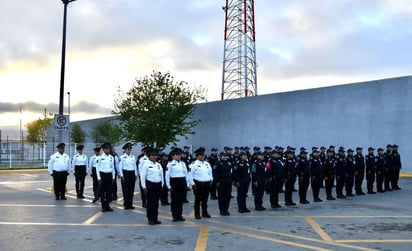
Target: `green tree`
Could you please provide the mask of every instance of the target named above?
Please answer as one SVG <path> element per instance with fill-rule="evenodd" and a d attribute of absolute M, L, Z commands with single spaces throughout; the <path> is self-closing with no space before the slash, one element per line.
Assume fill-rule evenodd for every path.
<path fill-rule="evenodd" d="M 205 99 L 203 88 L 197 87 L 191 91 L 187 82 L 182 81 L 178 82 L 174 82 L 174 78 L 169 73 L 153 72 L 150 77 L 145 77 L 142 79 L 136 79 L 136 83 L 132 85 L 129 91 L 124 92 L 118 87 L 118 96 L 114 102 L 115 109 L 112 113 L 118 115 L 122 129 L 122 134 L 123 138 L 146 145 L 151 145 L 157 147 L 163 147 L 170 143 L 174 143 L 178 142 L 178 136 L 184 136 L 186 139 L 188 134 L 194 134 L 193 127 L 197 125 L 201 120 L 194 120 L 194 112 L 198 101 Z"/>
<path fill-rule="evenodd" d="M 119 125 L 115 124 L 110 121 L 104 121 L 94 125 L 91 129 L 90 136 L 92 139 L 94 143 L 102 143 L 109 142 L 113 145 L 115 145 L 120 142 L 121 138 L 121 129 Z"/>
<path fill-rule="evenodd" d="M 76 124 L 72 127 L 70 135 L 71 141 L 72 142 L 82 144 L 84 144 L 86 140 L 87 135 L 85 131 L 83 130 L 82 129 L 80 125 Z"/>
<path fill-rule="evenodd" d="M 53 119 L 51 118 L 47 118 L 45 119 L 38 119 L 30 122 L 25 125 L 28 131 L 28 133 L 26 137 L 26 140 L 30 143 L 36 143 L 40 142 L 45 141 L 46 134 L 45 134 L 48 127 L 49 126 L 53 124 Z"/>

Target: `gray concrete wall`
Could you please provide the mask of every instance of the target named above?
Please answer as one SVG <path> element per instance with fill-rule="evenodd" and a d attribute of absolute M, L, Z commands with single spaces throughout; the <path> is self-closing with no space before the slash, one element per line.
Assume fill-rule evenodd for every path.
<path fill-rule="evenodd" d="M 232 100 L 221 101 L 199 104 L 195 115 L 203 121 L 195 128 L 196 134 L 191 136 L 186 140 L 182 138 L 178 145 L 190 145 L 195 149 L 200 146 L 204 146 L 209 150 L 212 146 L 221 149 L 225 146 L 262 146 L 288 145 L 299 147 L 303 146 L 309 149 L 313 146 L 327 146 L 331 144 L 348 148 L 355 148 L 359 146 L 365 148 L 370 146 L 386 148 L 387 143 L 400 145 L 400 151 L 404 166 L 402 173 L 412 173 L 412 166 L 410 162 L 412 155 L 412 147 L 410 143 L 412 131 L 412 76 L 395 78 L 330 87 L 258 96 Z M 79 122 L 84 130 L 89 128 L 96 120 Z"/>

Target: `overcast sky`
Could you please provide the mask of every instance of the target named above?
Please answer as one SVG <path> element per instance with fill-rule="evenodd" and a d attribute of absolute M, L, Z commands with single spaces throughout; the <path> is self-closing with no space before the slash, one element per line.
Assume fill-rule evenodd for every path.
<path fill-rule="evenodd" d="M 80 120 L 110 115 L 117 86 L 125 90 L 129 88 L 135 79 L 150 75 L 153 70 L 171 73 L 177 81 L 184 80 L 193 85 L 202 85 L 208 89 L 208 102 L 220 99 L 223 48 L 224 13 L 222 9 L 225 0 L 78 0 L 69 5 L 68 13 L 65 92 L 70 91 L 72 120 Z M 408 0 L 258 0 L 255 4 L 257 42 L 258 84 L 259 94 L 264 94 L 409 75 L 412 68 L 412 1 Z M 61 0 L 0 0 L 0 82 L 2 89 L 0 93 L 0 129 L 6 130 L 18 126 L 21 118 L 24 124 L 34 119 L 43 117 L 45 107 L 51 113 L 58 113 L 63 5 Z M 18 112 L 22 106 L 22 117 Z"/>

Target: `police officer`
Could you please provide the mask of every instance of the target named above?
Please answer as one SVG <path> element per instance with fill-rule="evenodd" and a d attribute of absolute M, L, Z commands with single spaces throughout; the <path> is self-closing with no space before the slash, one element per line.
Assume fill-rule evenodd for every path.
<path fill-rule="evenodd" d="M 322 164 L 324 164 L 327 156 L 326 149 L 326 147 L 322 146 L 320 148 L 320 154 L 319 152 L 320 159 L 322 162 Z M 323 171 L 322 173 L 322 177 L 321 188 L 322 188 L 326 187 L 324 186 L 324 182 Z"/>
<path fill-rule="evenodd" d="M 216 148 L 212 148 L 209 156 L 207 159 L 212 168 L 213 180 L 210 186 L 210 196 L 211 200 L 217 200 L 217 196 L 216 191 L 217 193 L 216 180 L 216 170 L 219 159 L 218 156 L 218 149 Z"/>
<path fill-rule="evenodd" d="M 250 166 L 245 152 L 240 152 L 239 155 L 239 159 L 236 161 L 234 169 L 234 183 L 237 188 L 237 201 L 239 213 L 245 213 L 250 212 L 246 205 L 246 200 L 249 187 L 250 183 Z"/>
<path fill-rule="evenodd" d="M 384 185 L 385 191 L 391 191 L 393 190 L 391 186 L 392 175 L 394 164 L 394 159 L 392 149 L 392 145 L 388 144 L 386 147 L 387 148 L 385 154 L 384 152 L 385 164 L 386 162 L 385 172 Z"/>
<path fill-rule="evenodd" d="M 170 205 L 168 198 L 169 193 L 169 189 L 167 185 L 166 180 L 164 180 L 164 184 L 162 188 L 161 199 L 160 197 L 161 205 L 164 206 Z M 170 152 L 169 155 L 164 152 L 161 155 L 160 163 L 162 167 L 163 171 L 164 178 L 166 179 L 166 176 L 167 166 L 169 162 L 169 159 Z M 171 157 L 170 157 L 171 160 L 173 158 Z M 174 149 L 171 151 L 172 152 Z"/>
<path fill-rule="evenodd" d="M 365 168 L 365 160 L 362 154 L 362 148 L 357 146 L 356 151 L 357 152 L 354 158 L 355 162 L 355 187 L 356 195 L 365 195 L 365 194 L 362 190 L 362 183 L 364 178 Z"/>
<path fill-rule="evenodd" d="M 231 196 L 232 178 L 232 163 L 229 161 L 225 152 L 221 152 L 219 155 L 220 160 L 218 163 L 216 171 L 216 185 L 218 189 L 218 200 L 220 215 L 225 216 L 231 215 L 228 210 L 230 203 Z"/>
<path fill-rule="evenodd" d="M 284 164 L 278 151 L 273 149 L 272 154 L 272 155 L 268 162 L 267 167 L 267 172 L 268 180 L 271 184 L 270 187 L 271 189 L 270 194 L 270 198 L 271 208 L 280 208 L 279 201 L 279 193 L 283 185 L 284 179 Z"/>
<path fill-rule="evenodd" d="M 255 162 L 252 166 L 252 183 L 254 187 L 255 185 L 255 193 L 254 198 L 255 210 L 259 211 L 266 210 L 266 209 L 263 205 L 263 197 L 266 185 L 266 164 L 264 160 L 264 153 L 263 153 L 259 151 L 257 154 L 257 158 Z"/>
<path fill-rule="evenodd" d="M 147 197 L 147 203 L 146 212 L 148 220 L 148 225 L 162 224 L 158 219 L 159 201 L 164 180 L 162 167 L 157 161 L 158 153 L 152 148 L 151 151 L 147 153 L 149 160 L 144 162 L 142 168 L 140 172 L 141 183 L 144 191 Z"/>
<path fill-rule="evenodd" d="M 140 156 L 138 158 L 138 166 L 139 184 L 141 197 L 142 205 L 143 208 L 146 208 L 147 204 L 147 197 L 141 184 L 142 184 L 142 181 L 141 174 L 140 174 L 144 164 L 149 161 L 149 159 L 147 155 L 147 153 L 152 151 L 152 148 L 148 146 L 144 147 L 143 147 L 141 151 L 142 152 Z"/>
<path fill-rule="evenodd" d="M 312 159 L 310 160 L 311 182 L 311 187 L 312 189 L 314 202 L 322 202 L 322 201 L 319 197 L 319 193 L 321 185 L 323 182 L 323 174 L 322 176 L 323 170 L 323 163 L 321 159 L 320 158 L 320 153 L 316 148 L 312 153 Z"/>
<path fill-rule="evenodd" d="M 294 203 L 292 198 L 292 194 L 296 180 L 296 163 L 294 154 L 293 150 L 287 150 L 285 153 L 287 157 L 286 161 L 285 162 L 285 193 L 285 205 L 288 206 L 293 206 L 297 204 L 295 203 Z"/>
<path fill-rule="evenodd" d="M 172 160 L 167 164 L 166 173 L 166 185 L 170 191 L 171 195 L 171 209 L 172 217 L 174 222 L 185 221 L 185 219 L 183 216 L 183 205 L 185 198 L 185 191 L 187 191 L 188 183 L 188 172 L 185 163 L 180 160 L 181 152 L 182 152 L 180 148 L 174 148 L 170 153 Z"/>
<path fill-rule="evenodd" d="M 211 217 L 207 210 L 208 204 L 208 198 L 210 190 L 210 185 L 213 180 L 212 168 L 209 163 L 205 159 L 204 148 L 200 148 L 195 151 L 196 156 L 196 160 L 192 163 L 191 167 L 191 171 L 189 177 L 190 183 L 192 186 L 195 197 L 194 205 L 194 209 L 195 219 L 201 219 L 201 217 L 207 218 Z M 200 205 L 202 209 L 202 216 L 200 216 Z"/>
<path fill-rule="evenodd" d="M 376 150 L 372 147 L 369 147 L 368 150 L 368 155 L 365 156 L 366 171 L 367 189 L 367 193 L 370 194 L 375 194 L 377 193 L 373 191 L 373 185 L 375 181 L 376 165 L 376 159 L 374 155 L 374 150 Z"/>
<path fill-rule="evenodd" d="M 78 153 L 73 156 L 72 163 L 72 167 L 73 173 L 75 177 L 75 185 L 77 197 L 78 199 L 82 199 L 84 198 L 83 193 L 84 193 L 85 181 L 85 177 L 87 176 L 88 166 L 88 159 L 86 154 L 83 154 L 84 145 L 78 145 L 76 148 L 77 152 Z"/>
<path fill-rule="evenodd" d="M 343 195 L 343 188 L 345 183 L 346 173 L 346 164 L 345 149 L 341 146 L 338 151 L 338 154 L 336 160 L 336 190 L 337 198 L 339 199 L 343 199 L 347 197 Z"/>
<path fill-rule="evenodd" d="M 327 200 L 335 200 L 335 199 L 332 195 L 332 189 L 334 181 L 335 171 L 335 154 L 333 150 L 329 149 L 327 151 L 327 156 L 323 166 L 324 168 L 324 173 L 325 187 L 325 191 L 327 196 Z"/>
<path fill-rule="evenodd" d="M 50 156 L 50 159 L 48 163 L 48 170 L 49 174 L 53 177 L 53 182 L 55 198 L 57 200 L 66 200 L 65 193 L 66 186 L 67 180 L 67 176 L 69 175 L 70 167 L 70 158 L 65 152 L 64 154 L 65 148 L 65 143 L 61 143 L 56 146 L 57 152 Z"/>
<path fill-rule="evenodd" d="M 115 178 L 115 161 L 114 157 L 110 153 L 112 147 L 110 143 L 104 143 L 101 147 L 103 151 L 102 155 L 98 158 L 96 168 L 97 178 L 98 178 L 101 201 L 102 212 L 112 211 L 114 210 L 110 207 L 110 203 L 112 200 L 112 195 L 113 181 Z"/>
<path fill-rule="evenodd" d="M 308 187 L 309 187 L 310 174 L 311 174 L 310 168 L 310 164 L 307 157 L 307 152 L 303 148 L 299 155 L 299 159 L 297 163 L 297 167 L 296 168 L 299 180 L 299 192 L 300 204 L 309 204 L 310 202 L 306 199 Z"/>
<path fill-rule="evenodd" d="M 346 176 L 345 180 L 345 184 L 346 196 L 348 197 L 352 197 L 356 196 L 353 194 L 354 178 L 355 170 L 355 165 L 354 154 L 353 156 L 354 151 L 352 149 L 348 149 L 347 152 L 346 165 L 346 169 L 345 176 Z"/>
<path fill-rule="evenodd" d="M 115 173 L 115 177 L 113 181 L 112 194 L 112 198 L 113 200 L 117 200 L 118 199 L 117 192 L 117 179 L 115 178 L 119 177 L 119 158 L 117 153 L 116 152 L 114 147 L 112 145 L 112 147 L 110 150 L 110 154 L 113 156 L 114 160 Z"/>
<path fill-rule="evenodd" d="M 376 157 L 376 181 L 377 191 L 378 193 L 382 193 L 386 191 L 383 188 L 383 184 L 385 172 L 385 167 L 386 165 L 384 155 L 384 149 L 380 148 L 377 149 L 378 154 Z"/>
<path fill-rule="evenodd" d="M 126 143 L 122 148 L 124 151 L 124 155 L 120 156 L 119 165 L 119 174 L 121 181 L 123 196 L 124 203 L 123 204 L 125 210 L 134 209 L 133 202 L 134 193 L 135 187 L 135 183 L 138 176 L 137 172 L 136 157 L 131 154 L 132 147 L 132 143 Z"/>
<path fill-rule="evenodd" d="M 93 182 L 93 192 L 94 196 L 93 203 L 95 203 L 98 199 L 100 196 L 98 192 L 98 182 L 96 170 L 97 160 L 100 154 L 100 147 L 96 147 L 92 150 L 94 150 L 94 156 L 92 156 L 89 160 L 89 168 L 91 168 L 88 173 L 91 173 L 91 175 Z"/>
<path fill-rule="evenodd" d="M 391 184 L 393 189 L 396 190 L 401 190 L 401 189 L 398 184 L 399 177 L 400 173 L 400 169 L 402 168 L 400 155 L 398 151 L 398 145 L 394 144 L 392 154 L 393 152 L 393 159 L 394 161 L 393 166 L 393 170 L 391 180 Z"/>

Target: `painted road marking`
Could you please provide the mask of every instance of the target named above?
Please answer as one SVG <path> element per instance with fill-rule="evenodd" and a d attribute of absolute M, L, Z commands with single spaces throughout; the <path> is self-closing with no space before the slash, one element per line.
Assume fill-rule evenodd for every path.
<path fill-rule="evenodd" d="M 196 251 L 205 251 L 207 247 L 208 238 L 209 234 L 209 227 L 207 226 L 201 226 L 199 234 L 196 245 L 195 250 Z"/>
<path fill-rule="evenodd" d="M 323 230 L 319 224 L 315 221 L 314 221 L 312 217 L 306 217 L 304 218 L 306 221 L 312 228 L 324 241 L 329 242 L 333 242 L 333 240 L 326 231 Z"/>
<path fill-rule="evenodd" d="M 83 224 L 88 225 L 92 224 L 95 220 L 99 219 L 103 214 L 102 212 L 99 212 L 97 213 L 85 221 L 84 220 Z"/>

